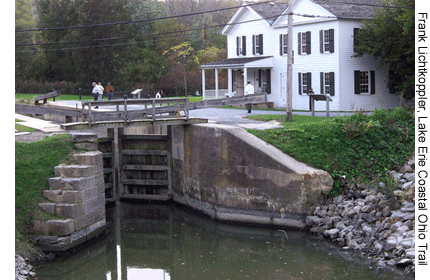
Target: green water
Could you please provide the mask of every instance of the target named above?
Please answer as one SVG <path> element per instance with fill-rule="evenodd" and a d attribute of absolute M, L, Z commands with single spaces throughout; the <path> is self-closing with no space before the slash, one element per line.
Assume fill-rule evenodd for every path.
<path fill-rule="evenodd" d="M 90 242 L 73 251 L 61 254 L 55 261 L 42 264 L 36 271 L 36 279 L 170 279 L 174 280 L 187 279 L 346 279 L 405 279 L 400 274 L 391 272 L 376 272 L 366 260 L 353 253 L 349 252 L 308 234 L 298 231 L 289 231 L 283 232 L 276 229 L 225 224 L 211 220 L 190 210 L 168 205 L 140 204 L 129 204 L 122 203 L 118 206 L 107 209 L 107 220 L 108 232 L 106 236 Z"/>

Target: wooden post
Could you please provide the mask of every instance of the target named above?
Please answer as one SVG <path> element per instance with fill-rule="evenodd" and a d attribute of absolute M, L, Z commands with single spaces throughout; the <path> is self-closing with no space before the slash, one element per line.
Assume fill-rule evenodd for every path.
<path fill-rule="evenodd" d="M 155 106 L 155 100 L 152 100 L 152 118 L 154 123 L 156 120 L 155 111 L 156 113 Z"/>
<path fill-rule="evenodd" d="M 219 97 L 218 81 L 218 68 L 215 68 L 215 99 L 218 99 Z"/>
<path fill-rule="evenodd" d="M 330 116 L 330 112 L 329 114 L 330 110 L 329 107 L 330 97 L 326 95 L 326 116 L 327 118 Z"/>

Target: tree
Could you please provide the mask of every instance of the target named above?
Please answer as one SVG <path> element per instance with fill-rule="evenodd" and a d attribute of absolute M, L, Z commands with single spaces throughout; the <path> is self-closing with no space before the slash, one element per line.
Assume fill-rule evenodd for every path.
<path fill-rule="evenodd" d="M 405 99 L 411 99 L 414 97 L 415 63 L 415 51 L 414 38 L 415 34 L 414 19 L 415 12 L 414 8 L 415 0 L 383 0 L 380 4 L 387 5 L 391 5 L 398 8 L 380 7 L 375 9 L 374 20 L 368 20 L 364 22 L 364 26 L 357 35 L 357 40 L 358 44 L 355 49 L 356 56 L 362 56 L 366 54 L 372 55 L 380 61 L 381 65 L 388 65 L 390 73 L 388 83 L 391 92 L 395 92 Z"/>

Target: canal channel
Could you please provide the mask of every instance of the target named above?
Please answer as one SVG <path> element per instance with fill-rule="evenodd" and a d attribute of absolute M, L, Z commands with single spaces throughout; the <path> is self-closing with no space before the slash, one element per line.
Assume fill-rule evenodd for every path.
<path fill-rule="evenodd" d="M 125 202 L 121 202 L 114 206 L 106 208 L 107 222 L 107 234 L 84 244 L 73 250 L 58 254 L 54 261 L 41 264 L 35 271 L 36 275 L 34 279 L 120 279 L 124 280 L 139 279 L 172 279 L 176 280 L 187 279 L 405 279 L 402 275 L 394 272 L 376 271 L 368 260 L 351 251 L 347 251 L 305 232 L 284 229 L 220 223 L 190 209 L 175 205 Z"/>

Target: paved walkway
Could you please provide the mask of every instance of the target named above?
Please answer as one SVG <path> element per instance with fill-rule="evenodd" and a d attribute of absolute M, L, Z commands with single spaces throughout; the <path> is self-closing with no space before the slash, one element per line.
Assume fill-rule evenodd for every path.
<path fill-rule="evenodd" d="M 246 109 L 207 108 L 207 109 L 190 110 L 190 118 L 206 118 L 210 123 L 214 123 L 237 126 L 249 129 L 267 129 L 279 127 L 280 125 L 277 121 L 263 122 L 245 118 L 250 115 L 271 114 L 283 115 L 287 112 L 281 111 L 251 110 L 253 111 L 249 114 Z M 61 129 L 60 124 L 57 124 L 52 121 L 47 121 L 18 114 L 15 114 L 15 118 L 24 121 L 19 124 L 39 130 L 38 131 L 42 133 L 60 133 L 65 131 Z M 81 108 L 81 101 L 57 101 L 52 104 L 56 105 L 75 108 Z M 350 113 L 340 113 L 330 112 L 331 117 L 335 116 L 350 115 Z M 128 107 L 131 110 L 136 110 L 144 106 L 133 105 Z M 293 114 L 306 115 L 311 115 L 311 112 L 293 112 Z M 316 112 L 315 115 L 317 116 L 326 117 L 326 112 Z M 116 106 L 112 106 L 112 108 L 107 107 L 99 110 L 116 110 Z M 22 133 L 16 133 L 15 136 L 29 134 L 27 131 Z"/>

